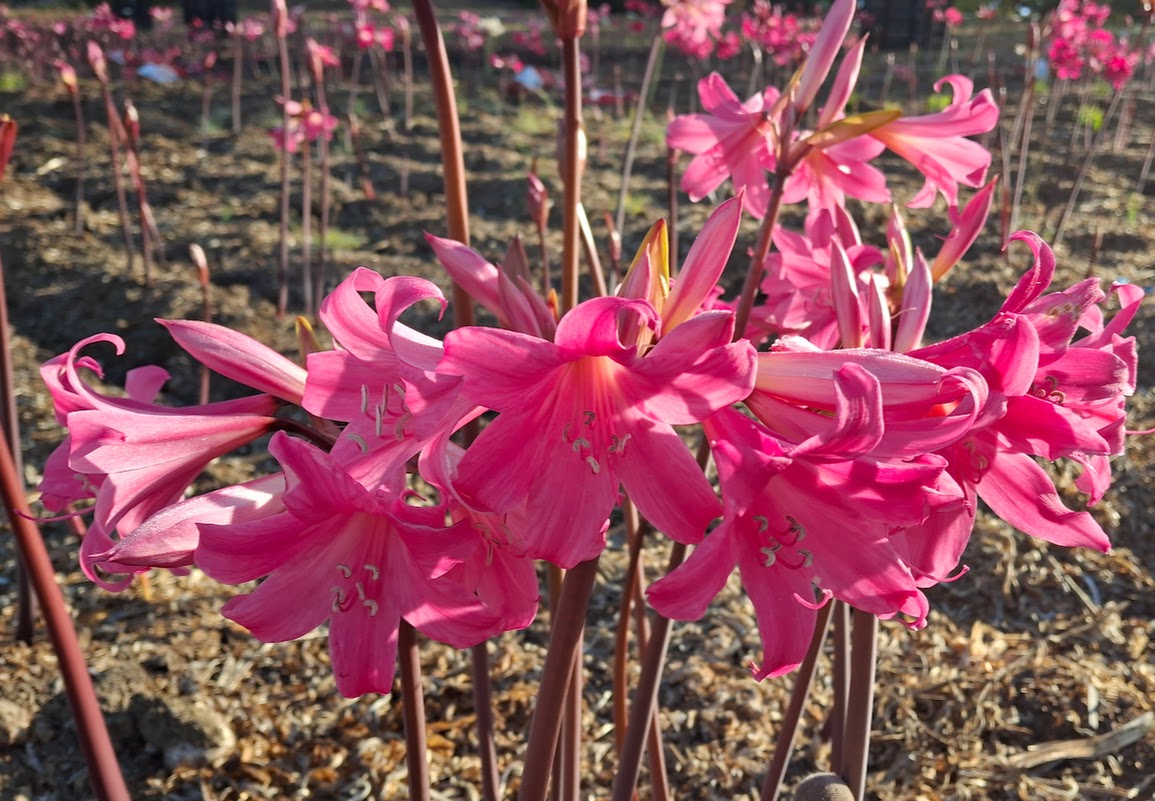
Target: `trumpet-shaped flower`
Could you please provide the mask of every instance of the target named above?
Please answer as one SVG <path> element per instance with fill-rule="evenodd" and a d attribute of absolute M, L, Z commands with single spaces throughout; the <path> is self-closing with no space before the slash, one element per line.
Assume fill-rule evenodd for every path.
<path fill-rule="evenodd" d="M 95 554 L 106 552 L 113 544 L 111 531 L 127 535 L 154 513 L 176 502 L 209 462 L 270 431 L 276 422 L 271 416 L 278 402 L 267 395 L 186 408 L 164 408 L 143 399 L 152 397 L 168 376 L 161 368 L 142 369 L 132 374 L 129 399 L 112 398 L 96 392 L 81 380 L 77 371 L 80 366 L 99 370 L 94 360 L 79 356 L 79 350 L 95 342 L 111 342 L 121 354 L 125 343 L 115 335 L 101 333 L 77 343 L 68 353 L 47 362 L 41 369 L 69 435 L 49 460 L 43 485 L 45 507 L 56 511 L 77 500 L 95 497 L 94 522 L 82 545 L 81 562 L 87 572 Z"/>
<path fill-rule="evenodd" d="M 752 667 L 756 679 L 792 671 L 803 659 L 818 607 L 832 596 L 868 613 L 886 617 L 899 616 L 916 627 L 924 622 L 927 604 L 910 569 L 889 539 L 893 531 L 923 521 L 934 506 L 957 503 L 957 490 L 943 474 L 945 460 L 931 455 L 903 461 L 871 458 L 870 453 L 882 433 L 882 405 L 878 379 L 852 363 L 836 371 L 834 383 L 839 399 L 834 428 L 798 443 L 780 439 L 759 424 L 731 409 L 724 410 L 704 423 L 717 462 L 726 513 L 722 524 L 704 539 L 687 561 L 649 589 L 649 601 L 661 614 L 680 619 L 698 619 L 737 564 L 744 588 L 754 605 L 765 651 L 761 665 Z"/>
<path fill-rule="evenodd" d="M 622 483 L 640 510 L 656 527 L 682 542 L 696 542 L 720 509 L 715 495 L 672 425 L 696 423 L 748 394 L 753 380 L 753 348 L 746 342 L 732 343 L 733 317 L 729 312 L 706 312 L 681 324 L 645 353 L 622 343 L 618 326 L 636 314 L 649 326 L 657 325 L 657 311 L 646 301 L 612 297 L 586 301 L 561 318 L 553 342 L 510 331 L 471 327 L 449 332 L 439 372 L 462 376 L 462 393 L 476 403 L 500 413 L 468 450 L 459 467 L 456 486 L 463 497 L 499 515 L 526 504 L 526 554 L 569 568 L 598 554 L 604 546 L 604 527 Z"/>
<path fill-rule="evenodd" d="M 714 190 L 730 177 L 736 191 L 745 187 L 746 208 L 757 218 L 765 217 L 769 202 L 769 188 L 764 171 L 774 168 L 775 162 L 770 143 L 772 129 L 768 114 L 778 97 L 777 89 L 769 88 L 742 103 L 718 73 L 713 73 L 699 82 L 698 90 L 702 105 L 707 113 L 684 115 L 673 120 L 668 127 L 667 140 L 670 147 L 696 155 L 682 177 L 681 186 L 695 203 Z"/>
<path fill-rule="evenodd" d="M 390 693 L 395 669 L 398 627 L 402 618 L 427 635 L 460 648 L 469 647 L 500 631 L 500 620 L 466 586 L 445 576 L 476 548 L 476 537 L 464 526 L 443 527 L 443 510 L 406 506 L 398 487 L 367 487 L 352 478 L 341 463 L 312 446 L 278 432 L 269 445 L 285 472 L 284 512 L 258 521 L 224 526 L 202 525 L 195 561 L 211 577 L 231 584 L 267 577 L 253 592 L 230 599 L 221 612 L 267 643 L 295 639 L 330 620 L 329 646 L 338 688 L 348 698 L 371 692 Z"/>
<path fill-rule="evenodd" d="M 965 366 L 980 370 L 1002 401 L 1006 411 L 942 453 L 951 461 L 950 471 L 962 485 L 986 502 L 997 515 L 1026 533 L 1058 545 L 1091 547 L 1106 552 L 1111 545 L 1104 531 L 1089 513 L 1070 510 L 1063 503 L 1051 479 L 1034 459 L 1070 457 L 1094 468 L 1092 474 L 1080 480 L 1095 501 L 1105 485 L 1106 457 L 1122 450 L 1122 398 L 1134 391 L 1134 343 L 1118 335 L 1137 307 L 1139 297 L 1129 292 L 1119 324 L 1111 323 L 1109 335 L 1093 334 L 1074 347 L 1071 338 L 1085 317 L 1097 328 L 1102 316 L 1089 311 L 1105 298 L 1092 279 L 1065 292 L 1042 295 L 1054 275 L 1054 253 L 1034 234 L 1022 231 L 1011 238 L 1027 242 L 1034 252 L 1035 263 L 1019 282 L 993 321 L 971 332 L 908 354 L 944 366 Z"/>
<path fill-rule="evenodd" d="M 972 97 L 974 83 L 963 75 L 952 75 L 941 79 L 934 86 L 939 92 L 944 84 L 949 84 L 954 92 L 950 104 L 942 111 L 922 116 L 898 118 L 872 131 L 868 135 L 883 143 L 892 151 L 915 166 L 926 178 L 924 186 L 907 205 L 913 208 L 931 207 L 938 192 L 942 193 L 951 209 L 958 207 L 958 184 L 977 188 L 982 185 L 992 154 L 976 142 L 965 137 L 990 131 L 997 122 L 999 111 L 989 88 Z"/>

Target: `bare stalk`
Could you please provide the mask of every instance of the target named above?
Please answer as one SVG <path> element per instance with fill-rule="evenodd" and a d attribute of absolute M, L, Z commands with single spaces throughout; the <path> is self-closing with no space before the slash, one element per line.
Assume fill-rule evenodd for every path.
<path fill-rule="evenodd" d="M 552 764 L 559 737 L 566 696 L 573 677 L 572 665 L 580 642 L 598 565 L 598 558 L 579 564 L 568 572 L 562 584 L 557 612 L 552 622 L 550 640 L 531 724 L 518 801 L 539 801 L 545 797 Z"/>
<path fill-rule="evenodd" d="M 656 66 L 661 53 L 664 41 L 660 29 L 654 35 L 644 71 L 635 109 L 634 117 L 624 157 L 622 175 L 615 217 L 615 230 L 622 232 L 624 225 L 625 207 L 638 137 L 647 108 L 647 101 Z"/>
<path fill-rule="evenodd" d="M 852 614 L 851 653 L 851 669 L 844 737 L 844 769 L 842 774 L 857 801 L 863 801 L 865 797 L 865 785 L 873 709 L 877 654 L 878 619 L 874 615 L 855 610 Z"/>
<path fill-rule="evenodd" d="M 400 623 L 398 638 L 398 651 L 400 659 L 400 672 L 409 795 L 410 801 L 431 801 L 431 792 L 427 753 L 426 723 L 419 653 L 415 629 L 403 619 Z"/>
<path fill-rule="evenodd" d="M 783 719 L 773 755 L 764 780 L 760 801 L 777 801 L 781 789 L 781 785 L 792 754 L 802 712 L 809 696 L 818 659 L 823 647 L 834 602 L 828 602 L 818 612 L 809 648 L 800 667 L 794 675 L 794 686 Z"/>
<path fill-rule="evenodd" d="M 21 554 L 42 609 L 74 718 L 82 752 L 88 765 L 93 791 L 99 801 L 129 801 L 129 796 L 78 639 L 62 593 L 56 582 L 54 570 L 48 552 L 25 499 L 25 490 L 16 468 L 13 455 L 5 437 L 0 437 L 0 493 Z"/>
<path fill-rule="evenodd" d="M 582 99 L 579 40 L 575 35 L 562 39 L 562 52 L 565 83 L 564 152 L 562 160 L 564 186 L 563 207 L 563 240 L 561 310 L 563 314 L 578 304 L 578 252 L 580 235 L 579 206 L 581 202 L 581 174 L 584 161 L 582 119 Z"/>

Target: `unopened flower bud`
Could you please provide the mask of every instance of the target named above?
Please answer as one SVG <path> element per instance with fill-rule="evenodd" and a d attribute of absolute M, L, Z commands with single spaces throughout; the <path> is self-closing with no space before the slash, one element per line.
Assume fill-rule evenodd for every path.
<path fill-rule="evenodd" d="M 553 28 L 557 36 L 561 39 L 574 39 L 583 35 L 586 28 L 588 16 L 588 5 L 587 0 L 542 0 L 542 4 L 550 17 Z"/>

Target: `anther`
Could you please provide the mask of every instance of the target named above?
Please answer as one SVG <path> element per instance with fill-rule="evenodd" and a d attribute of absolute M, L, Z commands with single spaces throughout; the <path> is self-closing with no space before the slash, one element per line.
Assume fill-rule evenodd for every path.
<path fill-rule="evenodd" d="M 348 565 L 342 564 L 338 564 L 337 568 L 342 574 L 346 579 L 350 578 L 352 574 L 352 570 Z"/>
<path fill-rule="evenodd" d="M 586 461 L 595 476 L 600 473 L 600 465 L 598 461 L 592 456 L 587 456 Z"/>
<path fill-rule="evenodd" d="M 596 419 L 596 414 L 592 411 L 588 410 L 583 413 L 584 419 L 584 425 L 589 426 L 593 424 Z"/>
<path fill-rule="evenodd" d="M 777 559 L 777 548 L 769 547 L 764 547 L 759 550 L 764 556 L 763 566 L 770 567 L 776 563 Z"/>
<path fill-rule="evenodd" d="M 362 454 L 366 454 L 370 451 L 368 445 L 362 436 L 356 433 L 351 433 L 346 436 L 356 443 Z"/>
<path fill-rule="evenodd" d="M 360 409 L 363 414 L 367 414 L 369 402 L 368 389 L 368 385 L 362 384 L 360 389 L 361 393 L 361 402 Z"/>
<path fill-rule="evenodd" d="M 378 612 L 378 606 L 377 602 L 371 599 L 365 599 L 362 604 L 368 608 L 370 617 L 374 617 Z"/>
<path fill-rule="evenodd" d="M 363 569 L 369 572 L 372 580 L 379 580 L 380 572 L 378 567 L 372 564 L 364 564 Z"/>

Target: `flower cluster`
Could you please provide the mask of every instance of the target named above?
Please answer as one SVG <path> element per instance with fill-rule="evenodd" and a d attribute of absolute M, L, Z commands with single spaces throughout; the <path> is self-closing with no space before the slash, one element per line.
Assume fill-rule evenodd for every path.
<path fill-rule="evenodd" d="M 1133 73 L 1140 56 L 1131 50 L 1130 44 L 1105 26 L 1111 10 L 1109 5 L 1079 0 L 1062 0 L 1051 18 L 1048 58 L 1056 76 L 1063 80 L 1079 80 L 1085 68 L 1108 82 L 1117 90 L 1123 86 Z"/>
<path fill-rule="evenodd" d="M 80 503 L 93 515 L 80 555 L 87 575 L 115 590 L 148 568 L 199 568 L 220 582 L 261 584 L 226 603 L 223 613 L 267 642 L 294 639 L 327 622 L 337 687 L 346 695 L 391 691 L 400 621 L 458 648 L 529 625 L 539 608 L 538 561 L 572 569 L 601 555 L 613 512 L 627 498 L 658 532 L 695 549 L 686 561 L 650 586 L 649 602 L 667 618 L 698 618 L 737 567 L 757 616 L 764 649 L 755 677 L 781 675 L 801 662 L 819 607 L 833 597 L 873 615 L 920 627 L 928 615 L 927 587 L 957 577 L 980 500 L 1025 533 L 1061 545 L 1108 549 L 1108 537 L 1088 512 L 1068 509 L 1040 461 L 1071 460 L 1084 469 L 1075 484 L 1094 504 L 1109 487 L 1110 458 L 1123 450 L 1125 398 L 1136 389 L 1136 343 L 1123 334 L 1143 295 L 1129 284 L 1104 293 L 1093 279 L 1053 292 L 1054 256 L 1035 234 L 1017 233 L 1035 259 L 992 320 L 945 342 L 923 345 L 933 282 L 959 260 L 988 216 L 993 182 L 958 210 L 958 185 L 979 186 L 990 157 L 966 137 L 993 125 L 991 97 L 953 75 L 954 101 L 940 114 L 906 119 L 891 113 L 843 115 L 863 47 L 849 49 L 813 131 L 798 131 L 848 32 L 853 3 L 837 0 L 797 80 L 784 93 L 769 89 L 742 104 L 717 75 L 701 82 L 705 114 L 675 120 L 670 138 L 699 153 L 689 172 L 704 193 L 732 174 L 741 191 L 714 210 L 675 273 L 663 222 L 650 229 L 616 292 L 560 310 L 556 295 L 535 290 L 524 250 L 516 243 L 499 266 L 459 242 L 428 235 L 428 245 L 455 282 L 491 314 L 499 326 L 465 326 L 436 339 L 400 321 L 414 306 L 446 307 L 439 288 L 425 279 L 357 270 L 324 299 L 318 314 L 333 346 L 311 348 L 303 368 L 240 333 L 208 323 L 161 321 L 178 344 L 201 364 L 257 392 L 237 400 L 174 409 L 153 400 L 168 376 L 157 366 L 132 370 L 121 397 L 98 392 L 81 374 L 102 372 L 89 347 L 125 344 L 112 333 L 90 337 L 41 368 L 67 437 L 47 462 L 40 490 L 46 509 L 67 514 Z M 913 206 L 945 195 L 956 226 L 931 263 L 913 248 L 896 213 L 884 252 L 861 241 L 844 196 L 890 197 L 865 163 L 885 147 L 912 161 L 928 178 Z M 765 212 L 788 197 L 809 201 L 805 234 L 766 229 L 780 250 L 768 263 L 764 303 L 746 331 L 716 290 L 738 236 L 744 206 Z M 236 449 L 265 442 L 280 471 L 201 494 L 187 494 L 209 462 Z M 686 443 L 684 427 L 700 425 L 717 470 L 716 488 Z M 1103 308 L 1112 295 L 1121 308 L 1110 318 Z M 545 199 L 532 184 L 543 225 Z M 785 180 L 767 188 L 765 169 Z"/>

